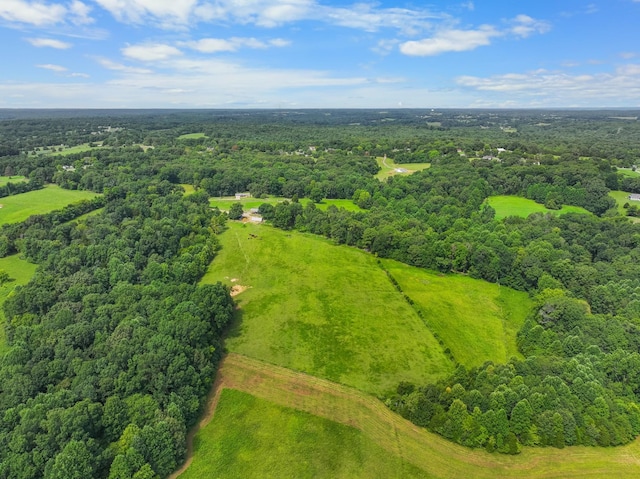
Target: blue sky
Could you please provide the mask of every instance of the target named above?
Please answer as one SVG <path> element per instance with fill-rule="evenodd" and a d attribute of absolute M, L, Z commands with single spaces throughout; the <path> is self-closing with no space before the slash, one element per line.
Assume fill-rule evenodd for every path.
<path fill-rule="evenodd" d="M 324 0 L 0 0 L 0 108 L 317 108 L 548 107 L 640 107 L 640 0 L 555 0 L 395 1 L 359 2 Z"/>

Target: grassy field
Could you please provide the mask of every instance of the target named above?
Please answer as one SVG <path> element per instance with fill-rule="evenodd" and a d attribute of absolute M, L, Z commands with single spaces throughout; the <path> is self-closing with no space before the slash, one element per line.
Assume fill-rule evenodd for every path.
<path fill-rule="evenodd" d="M 13 183 L 18 183 L 28 181 L 27 177 L 21 176 L 0 176 L 0 186 L 3 186 L 10 182 Z"/>
<path fill-rule="evenodd" d="M 560 210 L 551 210 L 532 200 L 521 197 L 504 195 L 502 196 L 492 196 L 487 199 L 487 203 L 496 210 L 496 219 L 501 219 L 510 216 L 515 216 L 526 217 L 533 213 L 547 213 L 558 214 L 573 213 L 592 214 L 582 207 L 564 205 Z"/>
<path fill-rule="evenodd" d="M 4 270 L 13 279 L 0 287 L 0 356 L 6 352 L 4 321 L 5 321 L 2 305 L 6 299 L 13 290 L 15 286 L 25 284 L 30 280 L 34 273 L 37 265 L 28 262 L 20 259 L 17 255 L 0 258 L 0 270 Z"/>
<path fill-rule="evenodd" d="M 195 188 L 193 185 L 187 184 L 180 184 L 182 185 L 179 185 L 183 187 L 185 191 L 185 195 L 187 195 L 191 194 L 195 192 Z"/>
<path fill-rule="evenodd" d="M 47 185 L 42 189 L 16 195 L 0 198 L 0 224 L 14 223 L 23 221 L 30 216 L 36 214 L 45 214 L 76 202 L 87 199 L 91 199 L 95 197 L 97 193 L 87 191 L 71 190 L 62 189 L 56 185 Z"/>
<path fill-rule="evenodd" d="M 86 144 L 79 145 L 72 147 L 65 147 L 62 151 L 52 152 L 51 155 L 54 156 L 63 156 L 72 154 L 81 153 L 87 152 L 101 147 L 102 146 L 92 146 L 88 143 L 84 143 Z"/>
<path fill-rule="evenodd" d="M 632 177 L 636 177 L 640 176 L 640 171 L 634 170 L 627 168 L 618 168 L 616 173 L 620 173 L 624 176 Z"/>
<path fill-rule="evenodd" d="M 244 291 L 235 298 L 240 308 L 238 318 L 225 341 L 228 350 L 349 385 L 374 394 L 382 394 L 394 389 L 400 380 L 422 383 L 440 378 L 451 372 L 453 367 L 440 345 L 415 312 L 393 286 L 373 256 L 353 248 L 335 245 L 317 236 L 289 233 L 263 225 L 231 223 L 228 231 L 221 235 L 222 250 L 210 266 L 202 282 L 222 281 Z"/>
<path fill-rule="evenodd" d="M 399 174 L 411 174 L 417 171 L 421 171 L 430 167 L 430 163 L 420 163 L 396 164 L 392 159 L 379 157 L 376 160 L 381 169 L 379 173 L 375 177 L 382 181 L 391 176 Z M 406 172 L 400 172 L 396 170 L 406 170 Z"/>
<path fill-rule="evenodd" d="M 189 134 L 184 134 L 180 136 L 177 138 L 178 140 L 185 139 L 194 139 L 207 138 L 207 136 L 203 133 L 193 133 Z"/>
<path fill-rule="evenodd" d="M 622 447 L 599 448 L 578 446 L 561 449 L 549 448 L 523 448 L 521 455 L 509 456 L 465 448 L 416 426 L 390 411 L 383 403 L 371 396 L 351 388 L 230 353 L 219 370 L 215 394 L 210 405 L 214 408 L 221 392 L 220 404 L 208 426 L 209 416 L 204 419 L 194 442 L 195 456 L 192 464 L 180 478 L 187 479 L 198 477 L 315 477 L 295 474 L 318 473 L 321 478 L 331 465 L 332 457 L 327 464 L 316 465 L 316 457 L 323 457 L 325 447 L 335 452 L 334 442 L 345 448 L 353 448 L 376 465 L 381 461 L 396 465 L 387 477 L 411 477 L 417 473 L 418 477 L 447 479 L 466 478 L 562 479 L 567 478 L 599 478 L 634 479 L 640 476 L 640 440 Z M 384 477 L 367 467 L 357 455 L 349 455 L 339 450 L 336 459 L 341 471 L 353 471 L 352 478 Z M 354 428 L 361 434 L 319 422 L 319 417 Z M 276 409 L 286 415 L 282 418 L 275 414 L 274 404 L 313 415 L 296 414 L 289 410 Z M 235 393 L 227 394 L 224 388 L 241 391 L 268 402 L 253 400 Z M 380 459 L 369 455 L 376 450 L 371 443 L 380 447 Z M 302 443 L 299 451 L 291 443 L 292 436 Z M 306 433 L 315 434 L 316 448 L 307 437 Z M 253 460 L 253 454 L 267 462 L 263 465 Z M 224 461 L 224 471 L 218 467 L 216 461 Z M 241 437 L 238 428 L 249 437 Z M 259 441 L 254 450 L 252 441 Z M 386 466 L 381 464 L 382 471 L 387 472 Z M 309 468 L 303 469 L 306 460 Z"/>
<path fill-rule="evenodd" d="M 252 208 L 257 208 L 264 203 L 275 204 L 285 201 L 290 201 L 290 198 L 278 197 L 256 198 L 243 198 L 239 200 L 234 197 L 224 197 L 220 198 L 210 198 L 209 202 L 211 207 L 218 207 L 220 210 L 227 211 L 234 202 L 239 202 L 243 205 L 243 209 L 246 211 Z M 343 208 L 348 211 L 362 211 L 362 209 L 350 200 L 346 199 L 325 199 L 315 206 L 321 210 L 326 210 L 329 206 L 333 205 L 340 209 Z M 312 200 L 305 198 L 299 200 L 302 205 L 305 206 Z"/>
<path fill-rule="evenodd" d="M 516 334 L 521 327 L 532 305 L 527 293 L 517 291 L 494 284 L 460 275 L 441 275 L 390 260 L 382 260 L 384 266 L 400 285 L 404 293 L 408 295 L 422 312 L 424 320 L 451 351 L 456 360 L 467 367 L 478 366 L 489 360 L 499 363 L 504 363 L 513 356 L 521 358 L 516 345 Z"/>
<path fill-rule="evenodd" d="M 194 441 L 195 460 L 180 479 L 214 477 L 218 479 L 233 478 L 294 478 L 299 479 L 364 477 L 369 478 L 424 478 L 424 474 L 417 467 L 386 451 L 355 428 L 302 411 L 287 407 L 232 389 L 223 389 L 213 421 L 204 428 Z"/>
<path fill-rule="evenodd" d="M 609 196 L 616 200 L 618 212 L 623 216 L 626 216 L 626 210 L 623 206 L 627 203 L 632 204 L 636 204 L 640 207 L 640 202 L 631 202 L 627 199 L 630 193 L 622 191 L 610 191 Z"/>

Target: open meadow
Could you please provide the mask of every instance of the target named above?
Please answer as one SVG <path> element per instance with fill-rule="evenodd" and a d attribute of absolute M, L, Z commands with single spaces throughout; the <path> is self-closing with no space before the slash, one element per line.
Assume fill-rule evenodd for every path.
<path fill-rule="evenodd" d="M 17 254 L 3 258 L 0 258 L 0 271 L 6 272 L 9 276 L 12 279 L 0 286 L 0 356 L 2 356 L 6 350 L 5 334 L 4 323 L 5 319 L 2 307 L 6 299 L 11 293 L 17 285 L 27 284 L 33 275 L 36 269 L 37 265 L 28 262 L 19 258 Z"/>
<path fill-rule="evenodd" d="M 239 307 L 238 317 L 226 340 L 226 347 L 231 351 L 349 385 L 374 394 L 384 394 L 394 389 L 399 381 L 422 383 L 444 377 L 454 369 L 440 345 L 413 309 L 391 283 L 372 255 L 346 246 L 336 246 L 329 241 L 316 236 L 278 230 L 269 226 L 230 222 L 228 230 L 220 236 L 222 249 L 210 266 L 202 282 L 222 281 L 241 293 L 235 297 Z"/>
<path fill-rule="evenodd" d="M 232 204 L 237 202 L 241 203 L 245 212 L 252 208 L 256 208 L 265 203 L 274 205 L 284 201 L 291 201 L 291 198 L 273 197 L 259 198 L 248 197 L 237 199 L 234 197 L 216 197 L 210 198 L 209 203 L 212 208 L 216 207 L 223 211 L 228 211 Z M 339 209 L 342 208 L 348 211 L 362 211 L 361 208 L 348 199 L 323 199 L 320 203 L 316 203 L 316 207 L 321 210 L 325 210 L 332 205 Z M 303 198 L 298 201 L 305 207 L 311 200 L 307 198 Z"/>
<path fill-rule="evenodd" d="M 69 190 L 61 188 L 56 185 L 50 184 L 41 189 L 2 198 L 0 198 L 0 224 L 15 223 L 23 221 L 32 215 L 39 214 L 45 214 L 55 210 L 60 209 L 70 204 L 84 200 L 88 200 L 98 196 L 94 192 L 78 190 Z"/>
<path fill-rule="evenodd" d="M 427 325 L 443 342 L 458 362 L 468 368 L 482 365 L 486 360 L 504 364 L 512 357 L 522 358 L 516 347 L 516 336 L 532 306 L 528 294 L 495 284 L 461 275 L 450 274 L 444 275 L 431 272 L 390 260 L 381 260 L 384 266 L 398 283 L 405 294 L 413 300 L 416 307 L 420 310 Z"/>
<path fill-rule="evenodd" d="M 635 441 L 625 446 L 608 448 L 576 446 L 562 449 L 524 447 L 521 454 L 512 456 L 465 448 L 415 425 L 395 414 L 376 398 L 351 388 L 232 353 L 225 358 L 218 373 L 211 407 L 219 406 L 204 418 L 193 442 L 194 457 L 180 479 L 207 477 L 237 478 L 242 477 L 349 477 L 367 479 L 371 477 L 403 478 L 408 477 L 454 479 L 459 478 L 488 479 L 499 478 L 532 479 L 597 478 L 634 479 L 640 475 L 640 440 Z M 325 462 L 328 449 L 333 455 Z"/>
<path fill-rule="evenodd" d="M 533 213 L 545 213 L 560 214 L 571 213 L 592 214 L 582 207 L 565 205 L 559 210 L 552 210 L 532 200 L 516 196 L 502 195 L 500 196 L 494 196 L 487 198 L 486 203 L 496 211 L 495 215 L 496 219 L 502 219 L 508 216 L 513 216 L 526 217 Z"/>
<path fill-rule="evenodd" d="M 391 176 L 411 174 L 428 168 L 432 165 L 429 163 L 419 163 L 397 164 L 390 158 L 377 157 L 376 160 L 381 169 L 375 176 L 380 180 L 385 180 Z"/>
<path fill-rule="evenodd" d="M 0 186 L 3 186 L 10 182 L 13 183 L 18 183 L 28 181 L 27 177 L 15 175 L 13 176 L 0 176 Z"/>
<path fill-rule="evenodd" d="M 204 133 L 200 132 L 201 133 L 196 133 L 184 134 L 177 137 L 178 140 L 189 139 L 194 139 L 207 138 L 207 137 Z"/>

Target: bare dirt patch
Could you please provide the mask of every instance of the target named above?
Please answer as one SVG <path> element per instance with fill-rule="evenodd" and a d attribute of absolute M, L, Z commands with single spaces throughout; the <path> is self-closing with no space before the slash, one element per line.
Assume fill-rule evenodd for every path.
<path fill-rule="evenodd" d="M 234 297 L 245 291 L 247 288 L 248 290 L 248 286 L 240 285 L 233 285 L 230 292 L 231 297 Z"/>

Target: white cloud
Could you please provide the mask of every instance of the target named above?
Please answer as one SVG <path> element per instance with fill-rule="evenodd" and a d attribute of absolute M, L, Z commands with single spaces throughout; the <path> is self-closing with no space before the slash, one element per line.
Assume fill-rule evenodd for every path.
<path fill-rule="evenodd" d="M 638 55 L 634 52 L 623 52 L 618 55 L 624 59 L 630 59 L 635 57 Z M 636 0 L 639 2 L 640 2 L 640 0 Z"/>
<path fill-rule="evenodd" d="M 90 75 L 89 75 L 85 73 L 74 72 L 69 75 L 69 77 L 80 78 L 90 78 Z"/>
<path fill-rule="evenodd" d="M 168 28 L 186 28 L 199 22 L 251 24 L 268 28 L 276 27 L 293 22 L 307 20 L 323 22 L 332 25 L 374 31 L 384 28 L 392 28 L 414 33 L 425 29 L 431 20 L 445 18 L 447 15 L 435 14 L 424 8 L 409 9 L 401 8 L 382 8 L 373 3 L 357 2 L 349 6 L 337 7 L 323 4 L 318 0 L 93 0 L 108 11 L 119 21 L 138 23 L 150 22 Z"/>
<path fill-rule="evenodd" d="M 435 36 L 421 40 L 404 42 L 400 46 L 400 51 L 406 55 L 415 56 L 432 56 L 441 54 L 445 52 L 458 52 L 472 50 L 478 47 L 491 44 L 491 38 L 503 35 L 493 27 L 488 25 L 484 25 L 475 30 L 456 30 L 456 29 L 440 31 Z"/>
<path fill-rule="evenodd" d="M 462 76 L 456 79 L 456 83 L 462 87 L 480 92 L 504 94 L 508 93 L 511 99 L 521 106 L 534 99 L 544 105 L 555 106 L 582 106 L 593 105 L 596 100 L 600 106 L 628 106 L 640 104 L 640 64 L 626 64 L 609 73 L 605 73 L 573 75 L 558 71 L 538 70 L 525 73 L 512 73 L 488 77 Z"/>
<path fill-rule="evenodd" d="M 48 47 L 58 49 L 67 49 L 73 46 L 72 44 L 58 40 L 53 39 L 41 38 L 27 38 L 26 40 L 32 45 L 36 47 Z"/>
<path fill-rule="evenodd" d="M 57 72 L 64 72 L 68 69 L 64 67 L 59 65 L 51 64 L 38 64 L 40 65 L 35 65 L 39 68 L 45 69 Z"/>
<path fill-rule="evenodd" d="M 53 4 L 41 1 L 15 0 L 2 0 L 0 3 L 0 18 L 12 22 L 24 23 L 39 26 L 49 25 L 63 22 L 68 10 L 63 5 L 57 4 Z"/>
<path fill-rule="evenodd" d="M 289 41 L 282 39 L 273 39 L 265 42 L 254 38 L 233 37 L 229 39 L 211 38 L 206 38 L 190 42 L 184 42 L 180 44 L 202 53 L 232 52 L 242 48 L 263 49 L 271 47 L 284 47 L 290 45 Z"/>
<path fill-rule="evenodd" d="M 527 15 L 522 14 L 515 17 L 512 22 L 513 24 L 510 29 L 511 33 L 519 37 L 525 38 L 535 33 L 542 34 L 547 32 L 551 29 L 550 24 L 544 21 L 537 20 Z"/>
<path fill-rule="evenodd" d="M 134 67 L 132 67 L 115 62 L 105 58 L 98 57 L 96 60 L 100 65 L 109 70 L 116 71 L 133 74 L 148 74 L 153 73 L 152 70 Z"/>
<path fill-rule="evenodd" d="M 189 20 L 198 3 L 198 0 L 94 0 L 102 7 L 111 13 L 117 20 L 137 23 L 141 23 L 149 18 L 166 23 L 186 24 Z"/>
<path fill-rule="evenodd" d="M 79 0 L 74 0 L 65 4 L 59 3 L 54 3 L 42 0 L 0 0 L 0 18 L 9 22 L 13 22 L 33 25 L 38 27 L 47 26 L 69 22 L 76 25 L 92 23 L 94 21 L 89 17 L 90 8 Z"/>
<path fill-rule="evenodd" d="M 141 45 L 133 45 L 125 47 L 121 50 L 124 56 L 136 60 L 147 62 L 151 62 L 158 61 L 181 55 L 181 51 L 175 47 L 164 44 L 143 44 Z"/>

